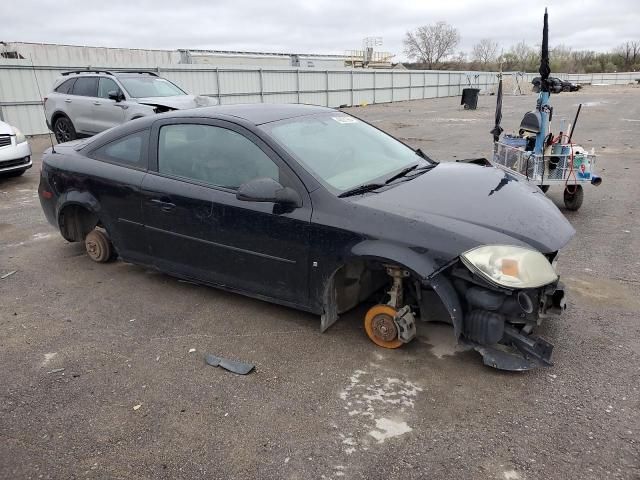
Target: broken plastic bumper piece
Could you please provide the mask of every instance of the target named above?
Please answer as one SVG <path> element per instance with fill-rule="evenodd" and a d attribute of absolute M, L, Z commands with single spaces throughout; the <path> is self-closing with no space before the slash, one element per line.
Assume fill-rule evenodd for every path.
<path fill-rule="evenodd" d="M 489 346 L 476 344 L 472 342 L 468 342 L 477 351 L 482 355 L 484 364 L 488 366 L 502 370 L 513 371 L 524 371 L 533 369 L 542 366 L 552 366 L 551 356 L 553 349 L 553 345 L 542 338 L 532 335 L 525 335 L 516 329 L 510 326 L 506 326 L 502 343 Z"/>
<path fill-rule="evenodd" d="M 245 375 L 251 372 L 256 366 L 253 364 L 227 359 L 213 355 L 207 354 L 205 358 L 206 363 L 211 366 L 217 367 L 221 367 L 233 373 L 241 375 Z"/>

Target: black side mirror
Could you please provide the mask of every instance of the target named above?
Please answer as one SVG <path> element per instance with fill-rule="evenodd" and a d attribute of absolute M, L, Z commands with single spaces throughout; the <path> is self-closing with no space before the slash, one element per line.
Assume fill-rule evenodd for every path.
<path fill-rule="evenodd" d="M 296 191 L 288 187 L 284 187 L 279 183 L 271 178 L 259 178 L 250 181 L 240 186 L 237 191 L 236 198 L 243 201 L 264 202 L 269 202 L 298 207 L 302 206 L 301 198 Z"/>
<path fill-rule="evenodd" d="M 109 91 L 108 94 L 108 98 L 117 102 L 119 102 L 125 99 L 124 94 L 120 91 Z"/>

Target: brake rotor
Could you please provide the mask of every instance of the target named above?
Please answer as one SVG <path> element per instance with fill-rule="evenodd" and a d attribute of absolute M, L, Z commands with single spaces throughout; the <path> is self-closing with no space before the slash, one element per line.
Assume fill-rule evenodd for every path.
<path fill-rule="evenodd" d="M 396 313 L 395 309 L 388 305 L 376 305 L 367 311 L 364 321 L 365 330 L 369 338 L 376 344 L 381 347 L 394 349 L 400 347 L 403 343 L 398 337 L 398 332 L 394 320 Z"/>

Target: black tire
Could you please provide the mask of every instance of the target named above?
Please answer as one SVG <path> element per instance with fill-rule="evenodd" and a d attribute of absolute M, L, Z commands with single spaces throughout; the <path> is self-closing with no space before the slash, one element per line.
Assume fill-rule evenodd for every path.
<path fill-rule="evenodd" d="M 77 134 L 72 122 L 68 117 L 64 116 L 59 116 L 55 121 L 53 127 L 54 134 L 58 143 L 62 143 L 67 142 L 74 140 L 78 138 Z"/>
<path fill-rule="evenodd" d="M 115 259 L 115 251 L 113 245 L 105 232 L 94 228 L 85 238 L 85 246 L 87 253 L 92 260 L 98 263 L 106 263 Z"/>
<path fill-rule="evenodd" d="M 583 202 L 584 197 L 584 193 L 583 189 L 581 185 L 575 185 L 573 186 L 566 186 L 564 192 L 564 203 L 567 210 L 573 211 L 577 211 L 581 206 Z"/>
<path fill-rule="evenodd" d="M 548 185 L 540 185 L 539 187 L 543 193 L 547 193 L 547 190 L 548 192 L 550 186 Z"/>

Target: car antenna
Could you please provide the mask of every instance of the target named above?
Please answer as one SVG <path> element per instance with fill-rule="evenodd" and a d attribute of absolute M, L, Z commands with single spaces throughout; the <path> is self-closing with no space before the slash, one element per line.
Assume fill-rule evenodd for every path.
<path fill-rule="evenodd" d="M 42 96 L 40 87 L 36 72 L 35 66 L 33 60 L 32 55 L 29 56 L 31 64 L 38 93 L 38 94 L 42 103 L 43 109 L 43 114 L 45 118 L 45 125 L 46 123 L 46 113 L 44 109 L 44 100 Z M 48 132 L 48 133 L 52 149 L 52 153 L 56 153 L 54 143 L 52 137 L 51 131 Z"/>

